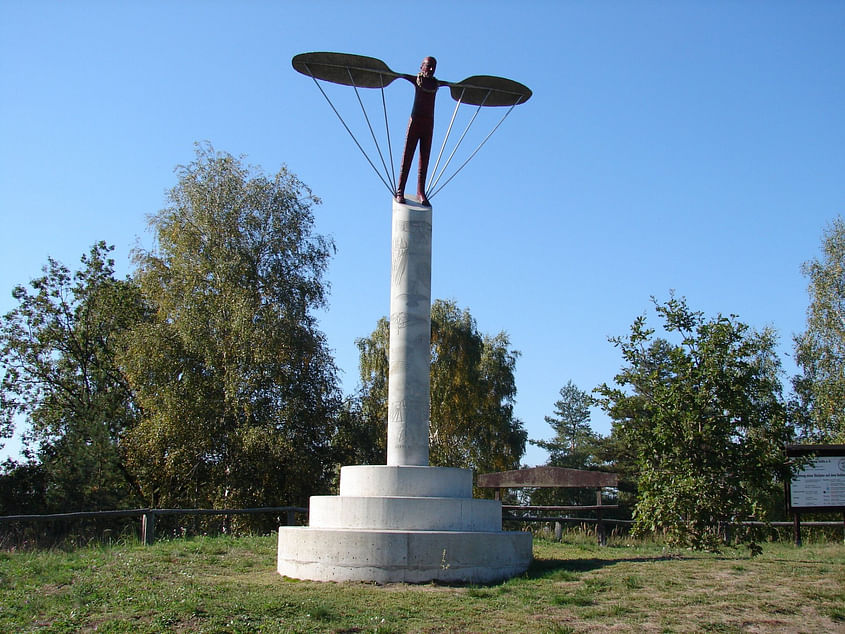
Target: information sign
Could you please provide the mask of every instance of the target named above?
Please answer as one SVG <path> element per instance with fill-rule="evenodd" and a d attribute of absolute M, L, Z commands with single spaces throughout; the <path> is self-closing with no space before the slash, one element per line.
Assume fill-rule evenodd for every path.
<path fill-rule="evenodd" d="M 789 488 L 789 503 L 792 510 L 813 510 L 826 511 L 845 510 L 845 451 L 832 451 L 835 446 L 827 446 L 824 451 L 811 452 L 798 450 L 798 446 L 791 446 L 791 455 L 812 455 L 811 459 L 793 476 Z"/>

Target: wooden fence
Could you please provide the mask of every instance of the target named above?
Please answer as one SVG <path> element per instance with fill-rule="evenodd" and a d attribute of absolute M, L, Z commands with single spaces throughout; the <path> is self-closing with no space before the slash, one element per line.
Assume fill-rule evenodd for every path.
<path fill-rule="evenodd" d="M 115 517 L 141 517 L 141 541 L 146 545 L 152 544 L 155 540 L 156 517 L 171 515 L 185 516 L 190 515 L 210 515 L 225 516 L 268 513 L 285 514 L 285 525 L 296 525 L 296 514 L 308 514 L 308 508 L 286 506 L 236 509 L 137 509 L 34 515 L 22 515 L 0 516 L 0 535 L 7 525 L 17 522 L 68 521 L 79 519 L 97 519 Z M 563 523 L 584 525 L 595 524 L 600 540 L 603 536 L 602 524 L 631 525 L 633 520 L 606 518 L 597 513 L 597 517 L 590 518 L 555 515 L 516 515 L 512 512 L 563 510 L 597 511 L 611 508 L 607 505 L 562 507 L 531 507 L 516 505 L 503 505 L 503 521 L 530 523 L 539 522 L 555 523 L 555 535 L 559 540 Z M 845 532 L 845 522 L 829 521 L 802 522 L 802 526 L 820 528 L 842 528 Z M 766 522 L 746 521 L 742 525 L 778 528 L 793 527 L 793 522 L 784 521 Z M 796 543 L 800 546 L 800 536 Z"/>
<path fill-rule="evenodd" d="M 598 537 L 601 543 L 603 529 L 602 524 L 612 524 L 624 526 L 631 526 L 634 522 L 633 520 L 602 517 L 586 517 L 531 515 L 513 515 L 512 511 L 526 510 L 533 507 L 514 505 L 516 506 L 503 506 L 503 521 L 531 523 L 538 522 L 554 523 L 555 539 L 560 540 L 562 532 L 562 524 L 566 523 L 582 525 L 595 524 Z M 796 529 L 793 521 L 774 521 L 770 522 L 756 521 L 742 521 L 740 525 L 761 528 L 791 528 L 796 531 L 795 536 L 795 546 L 802 546 L 800 528 Z M 845 541 L 845 522 L 831 521 L 810 521 L 808 522 L 801 522 L 800 527 L 817 528 L 840 529 L 843 531 L 843 541 Z M 592 510 L 591 507 L 581 506 L 580 510 Z M 541 507 L 545 508 L 556 508 L 554 507 Z M 603 508 L 607 508 L 606 504 Z"/>
<path fill-rule="evenodd" d="M 308 509 L 301 507 L 284 506 L 286 507 L 269 507 L 238 509 L 135 509 L 104 511 L 76 512 L 56 514 L 0 516 L 0 532 L 6 525 L 16 522 L 67 521 L 82 519 L 96 519 L 116 517 L 141 517 L 141 542 L 150 546 L 155 540 L 156 516 L 179 515 L 210 515 L 225 516 L 268 513 L 284 514 L 286 521 L 286 525 L 296 525 L 296 513 L 307 513 Z"/>

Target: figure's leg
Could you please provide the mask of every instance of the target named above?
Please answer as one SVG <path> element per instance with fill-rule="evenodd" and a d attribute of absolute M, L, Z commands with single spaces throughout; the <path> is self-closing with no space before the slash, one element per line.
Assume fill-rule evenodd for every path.
<path fill-rule="evenodd" d="M 397 202 L 405 204 L 404 192 L 408 177 L 413 156 L 416 148 L 418 137 L 416 133 L 413 119 L 411 119 L 408 126 L 399 177 L 396 195 L 395 196 Z"/>
<path fill-rule="evenodd" d="M 417 188 L 418 198 L 421 204 L 425 206 L 431 206 L 426 196 L 425 187 L 426 180 L 431 148 L 433 127 L 433 120 L 431 120 L 426 130 L 421 134 L 419 142 L 420 147 L 419 158 L 418 187 Z"/>

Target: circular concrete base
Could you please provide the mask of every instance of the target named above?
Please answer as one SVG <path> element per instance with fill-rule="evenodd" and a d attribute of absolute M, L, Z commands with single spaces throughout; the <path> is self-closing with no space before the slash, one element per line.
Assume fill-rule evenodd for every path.
<path fill-rule="evenodd" d="M 312 528 L 383 530 L 444 531 L 474 531 L 489 532 L 501 530 L 502 520 L 501 502 L 495 500 L 463 498 L 312 496 L 310 500 L 309 520 Z"/>
<path fill-rule="evenodd" d="M 423 583 L 433 581 L 452 583 L 491 583 L 512 577 L 526 571 L 532 559 L 532 535 L 526 532 L 403 531 L 335 529 L 297 527 L 279 527 L 278 572 L 286 577 L 320 581 L 358 581 Z"/>
<path fill-rule="evenodd" d="M 342 466 L 340 481 L 340 496 L 446 497 L 471 498 L 473 482 L 472 471 L 467 469 L 444 467 L 377 465 Z"/>
<path fill-rule="evenodd" d="M 501 532 L 501 501 L 472 498 L 472 471 L 464 469 L 410 465 L 376 465 L 342 467 L 339 496 L 313 496 L 310 501 L 309 527 L 279 527 L 277 570 L 282 576 L 319 581 L 359 581 L 420 583 L 434 581 L 454 583 L 490 583 L 518 575 L 526 570 L 532 559 L 532 536 L 528 532 Z"/>

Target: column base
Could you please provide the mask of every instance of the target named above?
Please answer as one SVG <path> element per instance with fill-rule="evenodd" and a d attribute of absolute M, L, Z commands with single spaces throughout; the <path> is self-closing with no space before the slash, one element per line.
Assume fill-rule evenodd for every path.
<path fill-rule="evenodd" d="M 277 571 L 283 576 L 318 581 L 355 581 L 423 583 L 433 581 L 453 583 L 492 583 L 520 574 L 526 570 L 532 560 L 532 533 L 501 531 L 501 501 L 472 498 L 472 471 L 464 469 L 436 467 L 379 465 L 342 467 L 339 496 L 313 496 L 310 501 L 310 527 L 279 527 Z"/>
<path fill-rule="evenodd" d="M 355 581 L 421 583 L 433 581 L 447 583 L 492 583 L 522 574 L 532 561 L 532 535 L 527 532 L 500 532 L 406 531 L 332 529 L 296 527 L 280 527 L 277 570 L 281 575 L 298 579 L 321 581 Z"/>

